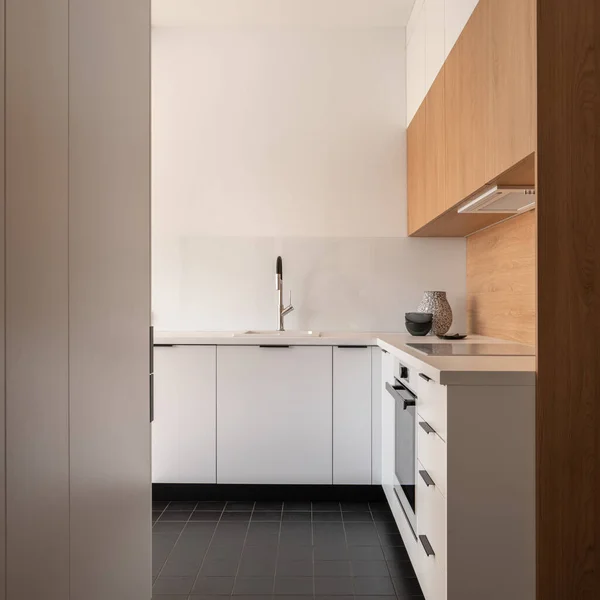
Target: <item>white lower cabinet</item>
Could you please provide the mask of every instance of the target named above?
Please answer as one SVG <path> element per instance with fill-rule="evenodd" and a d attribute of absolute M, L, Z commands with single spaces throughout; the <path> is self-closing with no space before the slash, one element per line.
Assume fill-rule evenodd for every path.
<path fill-rule="evenodd" d="M 346 347 L 333 347 L 333 484 L 361 484 L 370 485 L 372 480 L 371 445 L 372 441 L 371 366 L 371 348 Z"/>
<path fill-rule="evenodd" d="M 275 347 L 241 346 L 219 346 L 217 352 L 217 482 L 229 484 L 332 484 L 332 348 L 311 346 Z"/>
<path fill-rule="evenodd" d="M 216 346 L 177 346 L 167 347 L 157 346 L 154 350 L 154 420 L 152 424 L 152 478 L 154 483 L 216 483 Z"/>

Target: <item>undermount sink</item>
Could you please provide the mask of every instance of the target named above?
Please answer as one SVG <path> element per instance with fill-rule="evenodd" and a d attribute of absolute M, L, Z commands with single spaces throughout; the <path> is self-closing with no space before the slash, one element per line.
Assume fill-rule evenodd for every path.
<path fill-rule="evenodd" d="M 244 332 L 234 334 L 234 337 L 252 336 L 261 337 L 288 337 L 292 338 L 297 337 L 320 337 L 320 332 L 297 330 L 284 331 L 268 330 L 249 330 Z"/>

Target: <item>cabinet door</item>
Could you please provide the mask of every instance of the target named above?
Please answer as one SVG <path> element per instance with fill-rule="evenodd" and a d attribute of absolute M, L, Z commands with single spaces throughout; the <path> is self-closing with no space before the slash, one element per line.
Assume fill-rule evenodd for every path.
<path fill-rule="evenodd" d="M 408 203 L 408 233 L 412 234 L 422 227 L 427 222 L 426 213 L 425 184 L 426 158 L 426 102 L 423 102 L 416 113 L 407 130 L 407 181 Z"/>
<path fill-rule="evenodd" d="M 367 347 L 363 348 L 354 348 L 334 347 L 333 352 L 333 484 L 371 484 L 371 441 L 372 433 L 371 410 L 371 349 Z"/>
<path fill-rule="evenodd" d="M 152 461 L 153 483 L 216 483 L 216 346 L 175 346 L 171 347 L 155 347 L 154 363 L 155 401 L 154 421 L 152 425 Z"/>
<path fill-rule="evenodd" d="M 332 348 L 303 346 L 289 347 L 219 346 L 217 353 L 217 406 L 218 414 L 217 437 L 217 483 L 249 484 L 332 484 Z"/>
<path fill-rule="evenodd" d="M 446 204 L 449 209 L 486 184 L 486 158 L 485 149 L 493 138 L 488 130 L 490 124 L 488 116 L 488 98 L 491 75 L 489 65 L 489 43 L 487 31 L 489 4 L 487 1 L 478 4 L 447 60 L 445 66 L 446 142 Z"/>
<path fill-rule="evenodd" d="M 426 113 L 426 137 L 425 146 L 426 150 L 425 165 L 425 222 L 431 222 L 447 210 L 446 201 L 446 152 L 445 117 L 445 70 L 443 66 L 429 92 L 425 101 Z"/>
<path fill-rule="evenodd" d="M 394 358 L 390 353 L 384 352 L 382 358 L 381 393 L 382 415 L 381 446 L 382 483 L 387 492 L 393 492 L 395 464 L 395 401 L 385 387 L 386 382 L 394 383 Z"/>
<path fill-rule="evenodd" d="M 490 180 L 504 172 L 535 151 L 536 144 L 535 67 L 535 23 L 536 5 L 535 0 L 486 0 L 489 4 L 489 20 L 488 27 L 489 35 L 491 84 L 489 88 L 489 109 L 491 122 L 494 123 L 495 133 L 488 141 L 487 156 L 488 170 L 486 179 Z"/>

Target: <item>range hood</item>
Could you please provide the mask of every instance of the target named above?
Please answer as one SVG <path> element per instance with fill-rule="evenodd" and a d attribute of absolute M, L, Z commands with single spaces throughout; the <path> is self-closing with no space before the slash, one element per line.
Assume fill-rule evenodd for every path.
<path fill-rule="evenodd" d="M 535 208 L 536 203 L 535 190 L 535 186 L 513 186 L 496 185 L 486 187 L 483 191 L 472 197 L 458 209 L 458 213 L 505 214 L 518 214 Z"/>

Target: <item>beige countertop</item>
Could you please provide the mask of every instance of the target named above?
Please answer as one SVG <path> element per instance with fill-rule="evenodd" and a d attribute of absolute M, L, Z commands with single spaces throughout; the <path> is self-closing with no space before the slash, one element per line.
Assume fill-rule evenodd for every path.
<path fill-rule="evenodd" d="M 281 336 L 250 334 L 246 335 L 234 332 L 155 331 L 155 345 L 282 345 L 333 346 L 354 345 L 379 346 L 408 365 L 417 368 L 436 381 L 445 385 L 535 385 L 536 356 L 428 356 L 409 347 L 406 343 L 488 343 L 499 344 L 512 342 L 474 335 L 468 337 L 464 342 L 456 341 L 442 341 L 432 336 L 414 337 L 406 333 L 364 332 L 320 332 L 319 336 L 296 335 L 292 332 L 286 332 Z"/>

